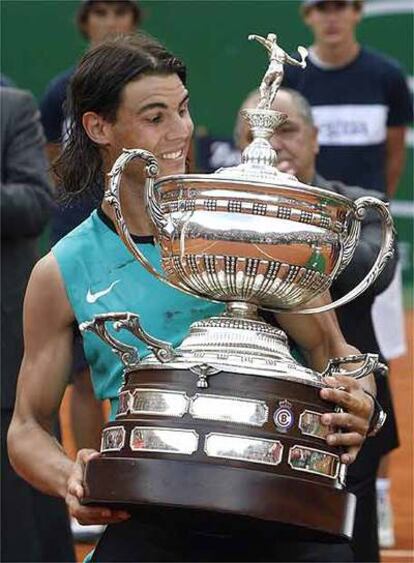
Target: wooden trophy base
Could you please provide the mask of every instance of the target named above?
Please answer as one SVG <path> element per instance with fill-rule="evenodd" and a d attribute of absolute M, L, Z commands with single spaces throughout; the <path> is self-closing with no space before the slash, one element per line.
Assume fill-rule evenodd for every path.
<path fill-rule="evenodd" d="M 208 388 L 197 390 L 195 375 L 186 370 L 162 369 L 133 371 L 121 391 L 118 416 L 103 429 L 102 454 L 88 463 L 85 476 L 86 504 L 122 507 L 156 519 L 160 511 L 171 512 L 187 526 L 205 530 L 234 531 L 246 527 L 271 527 L 292 532 L 297 537 L 326 541 L 347 541 L 352 537 L 355 497 L 344 489 L 340 450 L 327 444 L 321 433 L 325 430 L 318 422 L 322 413 L 332 411 L 332 406 L 319 397 L 320 387 L 297 382 L 222 372 L 210 378 Z M 253 404 L 254 423 L 229 420 L 229 404 L 233 417 L 242 416 Z M 172 405 L 182 410 L 171 416 Z M 170 409 L 160 414 L 156 408 Z"/>
<path fill-rule="evenodd" d="M 252 527 L 252 519 L 257 527 L 275 525 L 287 529 L 293 527 L 292 532 L 303 539 L 309 538 L 328 541 L 335 537 L 335 541 L 348 540 L 352 537 L 355 496 L 342 490 L 338 490 L 307 482 L 247 469 L 191 462 L 171 460 L 126 458 L 95 458 L 89 462 L 86 477 L 88 492 L 85 504 L 114 506 L 129 509 L 136 505 L 138 511 L 154 517 L 161 511 L 174 509 L 175 518 L 181 518 L 184 524 L 211 531 L 242 531 L 245 526 Z"/>

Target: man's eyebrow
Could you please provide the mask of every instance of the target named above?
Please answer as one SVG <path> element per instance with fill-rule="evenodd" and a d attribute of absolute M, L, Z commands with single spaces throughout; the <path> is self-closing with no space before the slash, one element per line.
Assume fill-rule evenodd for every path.
<path fill-rule="evenodd" d="M 183 99 L 179 104 L 179 106 L 181 106 L 186 102 L 189 100 L 189 93 L 187 93 Z"/>
<path fill-rule="evenodd" d="M 137 113 L 138 115 L 144 112 L 149 110 L 158 108 L 159 109 L 168 109 L 168 105 L 162 102 L 153 102 L 155 103 L 151 103 L 147 104 L 140 109 Z M 179 104 L 179 108 L 180 107 L 186 102 L 189 100 L 189 95 L 188 92 Z"/>
<path fill-rule="evenodd" d="M 137 113 L 138 115 L 148 110 L 157 108 L 166 109 L 167 109 L 168 106 L 164 103 L 158 102 L 154 103 L 150 103 L 142 107 Z"/>

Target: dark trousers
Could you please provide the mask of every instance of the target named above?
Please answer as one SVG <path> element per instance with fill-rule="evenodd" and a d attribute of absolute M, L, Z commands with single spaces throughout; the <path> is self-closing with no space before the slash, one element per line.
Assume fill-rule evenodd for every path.
<path fill-rule="evenodd" d="M 353 535 L 352 546 L 355 562 L 360 563 L 376 563 L 380 561 L 380 553 L 378 533 L 376 494 L 375 482 L 376 480 L 376 470 L 372 475 L 363 480 L 358 482 L 356 486 L 348 488 L 357 495 L 357 502 Z"/>
<path fill-rule="evenodd" d="M 177 562 L 204 561 L 259 561 L 290 562 L 353 562 L 352 550 L 348 544 L 338 544 L 288 540 L 267 534 L 251 533 L 222 535 L 191 532 L 171 522 L 154 525 L 143 524 L 138 517 L 133 517 L 129 520 L 120 524 L 108 526 L 96 548 L 92 560 L 98 562 L 158 562 L 173 561 Z"/>
<path fill-rule="evenodd" d="M 2 409 L 1 422 L 1 562 L 62 562 L 75 561 L 73 542 L 66 506 L 63 500 L 42 494 L 29 485 L 17 475 L 11 466 L 7 455 L 6 438 L 12 414 L 11 409 Z"/>

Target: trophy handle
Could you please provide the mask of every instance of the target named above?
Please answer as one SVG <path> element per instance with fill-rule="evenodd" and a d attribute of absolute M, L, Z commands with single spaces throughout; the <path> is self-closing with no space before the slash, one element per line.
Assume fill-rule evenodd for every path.
<path fill-rule="evenodd" d="M 355 379 L 359 379 L 366 376 L 376 369 L 381 371 L 383 373 L 389 370 L 388 368 L 378 360 L 378 354 L 372 354 L 369 353 L 365 354 L 353 355 L 342 357 L 338 357 L 330 359 L 326 368 L 321 374 L 321 377 L 332 376 L 339 374 L 343 374 Z M 348 364 L 356 363 L 363 362 L 361 366 L 351 371 L 345 370 L 340 370 L 341 366 Z"/>
<path fill-rule="evenodd" d="M 135 244 L 129 232 L 122 213 L 120 194 L 121 177 L 125 167 L 132 159 L 139 158 L 146 163 L 145 169 L 146 179 L 144 189 L 144 201 L 150 217 L 158 232 L 167 234 L 169 239 L 175 228 L 171 220 L 167 219 L 163 213 L 155 197 L 154 184 L 154 180 L 159 171 L 159 165 L 154 155 L 150 152 L 143 149 L 124 149 L 121 154 L 117 159 L 108 175 L 110 178 L 109 187 L 105 191 L 104 198 L 107 203 L 113 207 L 115 215 L 115 228 L 120 238 L 131 253 L 144 268 L 157 279 L 172 287 L 190 295 L 200 298 L 200 296 L 189 288 L 181 286 L 177 287 L 155 269 L 140 250 Z"/>
<path fill-rule="evenodd" d="M 147 200 L 146 195 L 148 191 L 153 193 L 153 184 L 159 170 L 159 165 L 154 155 L 148 151 L 141 149 L 124 149 L 121 154 L 117 159 L 108 175 L 110 178 L 109 186 L 104 195 L 105 201 L 113 207 L 115 214 L 115 226 L 118 234 L 129 250 L 141 265 L 145 267 L 147 271 L 160 280 L 162 277 L 146 258 L 134 243 L 126 225 L 122 212 L 120 197 L 120 187 L 122 174 L 127 164 L 132 160 L 136 158 L 141 158 L 146 163 L 145 170 L 146 177 L 145 188 L 145 200 Z M 161 213 L 157 214 L 161 217 Z"/>
<path fill-rule="evenodd" d="M 304 314 L 311 314 L 325 312 L 347 303 L 351 301 L 363 293 L 377 278 L 384 268 L 388 260 L 394 254 L 394 225 L 392 217 L 389 210 L 389 204 L 370 196 L 364 196 L 354 201 L 356 208 L 355 213 L 355 217 L 358 221 L 362 221 L 365 217 L 368 208 L 372 208 L 379 213 L 381 220 L 381 247 L 376 259 L 370 270 L 362 281 L 355 287 L 342 297 L 328 304 L 316 307 L 302 309 L 288 310 L 277 310 L 277 312 Z M 353 261 L 347 258 L 348 262 Z"/>
<path fill-rule="evenodd" d="M 178 355 L 173 348 L 168 342 L 154 338 L 143 329 L 141 325 L 139 316 L 135 314 L 127 312 L 123 313 L 108 313 L 95 316 L 92 321 L 83 322 L 79 326 L 81 332 L 90 331 L 96 334 L 107 344 L 111 347 L 114 353 L 118 355 L 127 370 L 132 370 L 138 367 L 140 360 L 138 350 L 133 346 L 128 345 L 121 342 L 112 336 L 107 330 L 106 323 L 113 322 L 113 328 L 117 331 L 124 329 L 128 330 L 135 336 L 149 347 L 160 362 L 164 363 L 170 361 Z"/>

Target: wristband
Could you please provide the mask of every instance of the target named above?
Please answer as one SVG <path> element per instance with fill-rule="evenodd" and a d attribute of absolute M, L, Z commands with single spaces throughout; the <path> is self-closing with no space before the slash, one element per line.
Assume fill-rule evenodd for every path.
<path fill-rule="evenodd" d="M 367 437 L 372 437 L 376 436 L 383 426 L 386 420 L 387 416 L 386 412 L 382 408 L 380 404 L 377 400 L 375 396 L 368 392 L 364 390 L 364 392 L 372 398 L 374 403 L 374 410 L 370 420 L 369 427 L 367 433 Z"/>

